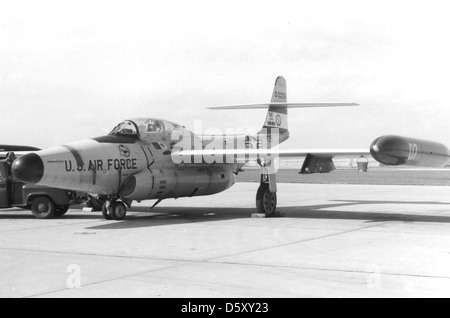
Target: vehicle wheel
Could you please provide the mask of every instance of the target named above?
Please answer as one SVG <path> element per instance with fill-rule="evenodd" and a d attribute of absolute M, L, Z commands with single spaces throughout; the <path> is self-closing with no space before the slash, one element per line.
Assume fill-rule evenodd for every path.
<path fill-rule="evenodd" d="M 257 192 L 256 200 L 256 204 L 257 212 L 266 214 L 268 216 L 273 215 L 275 212 L 277 204 L 277 197 L 276 192 L 270 192 L 269 185 L 265 183 L 260 185 Z"/>
<path fill-rule="evenodd" d="M 60 206 L 56 207 L 55 217 L 56 216 L 61 216 L 65 215 L 68 211 L 69 209 L 69 205 L 63 205 L 65 206 Z"/>
<path fill-rule="evenodd" d="M 110 215 L 110 211 L 111 205 L 107 206 L 108 202 L 105 202 L 102 207 L 102 214 L 105 220 L 112 220 L 112 217 Z"/>
<path fill-rule="evenodd" d="M 127 209 L 124 203 L 119 201 L 118 201 L 111 204 L 110 209 L 110 215 L 112 219 L 117 221 L 122 220 L 124 219 L 126 215 Z"/>
<path fill-rule="evenodd" d="M 56 211 L 56 207 L 53 201 L 47 197 L 39 197 L 35 199 L 34 200 L 32 204 L 31 209 L 31 210 L 34 216 L 39 219 L 47 219 L 51 218 L 55 215 Z"/>

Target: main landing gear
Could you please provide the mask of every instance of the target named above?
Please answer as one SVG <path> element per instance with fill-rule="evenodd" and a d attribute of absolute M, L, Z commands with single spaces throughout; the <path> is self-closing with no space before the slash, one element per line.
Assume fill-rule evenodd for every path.
<path fill-rule="evenodd" d="M 104 204 L 102 208 L 102 213 L 103 217 L 107 220 L 114 220 L 119 221 L 124 219 L 126 215 L 127 211 L 127 206 L 122 201 L 116 200 L 109 200 L 104 203 Z"/>
<path fill-rule="evenodd" d="M 257 213 L 265 215 L 267 217 L 276 217 L 285 216 L 276 211 L 277 203 L 277 191 L 275 174 L 269 174 L 262 170 L 261 173 L 261 178 L 260 185 L 257 192 L 256 199 L 256 203 Z"/>
<path fill-rule="evenodd" d="M 275 212 L 277 204 L 277 197 L 276 192 L 271 192 L 270 189 L 269 184 L 265 183 L 261 183 L 258 189 L 256 197 L 256 203 L 257 213 L 265 214 L 267 216 L 271 216 L 275 214 Z"/>

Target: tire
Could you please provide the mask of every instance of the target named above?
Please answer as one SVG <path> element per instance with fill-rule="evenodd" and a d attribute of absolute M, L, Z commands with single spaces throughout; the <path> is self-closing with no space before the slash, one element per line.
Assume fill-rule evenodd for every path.
<path fill-rule="evenodd" d="M 256 204 L 257 212 L 260 213 L 266 214 L 268 216 L 275 214 L 275 212 L 277 204 L 277 197 L 276 192 L 270 192 L 269 185 L 265 183 L 262 183 L 258 189 L 256 199 Z"/>
<path fill-rule="evenodd" d="M 56 207 L 56 208 L 55 216 L 59 216 L 58 217 L 65 215 L 68 211 L 69 209 L 69 205 L 63 205 L 65 206 L 60 206 Z"/>
<path fill-rule="evenodd" d="M 110 215 L 113 220 L 119 221 L 124 219 L 126 215 L 127 209 L 124 203 L 119 201 L 118 201 L 111 204 L 110 209 Z"/>
<path fill-rule="evenodd" d="M 109 211 L 111 207 L 111 204 L 108 208 L 107 206 L 107 202 L 105 202 L 102 207 L 102 214 L 105 220 L 112 220 L 112 217 L 110 215 L 110 211 Z"/>
<path fill-rule="evenodd" d="M 41 196 L 43 197 L 38 197 L 34 199 L 31 206 L 31 210 L 34 216 L 39 219 L 47 219 L 51 218 L 55 215 L 56 211 L 56 207 L 54 203 L 50 198 Z"/>

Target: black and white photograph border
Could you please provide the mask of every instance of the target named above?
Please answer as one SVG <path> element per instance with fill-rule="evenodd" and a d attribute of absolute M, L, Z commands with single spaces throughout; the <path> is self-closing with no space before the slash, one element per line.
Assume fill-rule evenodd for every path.
<path fill-rule="evenodd" d="M 220 307 L 196 307 L 193 298 L 249 298 L 258 299 L 297 298 L 446 298 L 450 296 L 450 169 L 449 98 L 446 85 L 450 67 L 448 4 L 443 1 L 425 2 L 293 1 L 91 1 L 0 1 L 0 107 L 3 120 L 0 131 L 0 297 L 5 298 L 141 298 L 186 298 L 178 312 L 203 310 L 210 313 Z M 192 149 L 179 148 L 168 132 L 192 132 Z M 173 163 L 174 153 L 189 158 L 201 154 L 199 161 Z M 206 162 L 205 156 L 231 158 L 232 162 Z M 259 302 L 259 310 L 270 310 L 270 303 Z M 246 305 L 231 310 L 254 310 Z M 233 144 L 226 138 L 231 131 Z"/>

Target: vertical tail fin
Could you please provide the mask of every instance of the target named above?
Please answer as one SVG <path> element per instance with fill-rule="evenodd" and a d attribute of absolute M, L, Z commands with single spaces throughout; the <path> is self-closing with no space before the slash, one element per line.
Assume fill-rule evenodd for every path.
<path fill-rule="evenodd" d="M 267 135 L 267 139 L 272 147 L 287 140 L 289 136 L 288 125 L 288 116 L 287 105 L 273 105 L 269 104 L 268 110 L 264 124 L 262 129 L 259 134 L 262 135 Z M 276 79 L 270 103 L 287 103 L 287 89 L 286 80 L 281 75 Z"/>
<path fill-rule="evenodd" d="M 275 82 L 275 84 L 273 92 L 270 103 L 279 102 L 287 102 L 287 87 L 285 78 L 281 76 L 278 76 Z"/>

